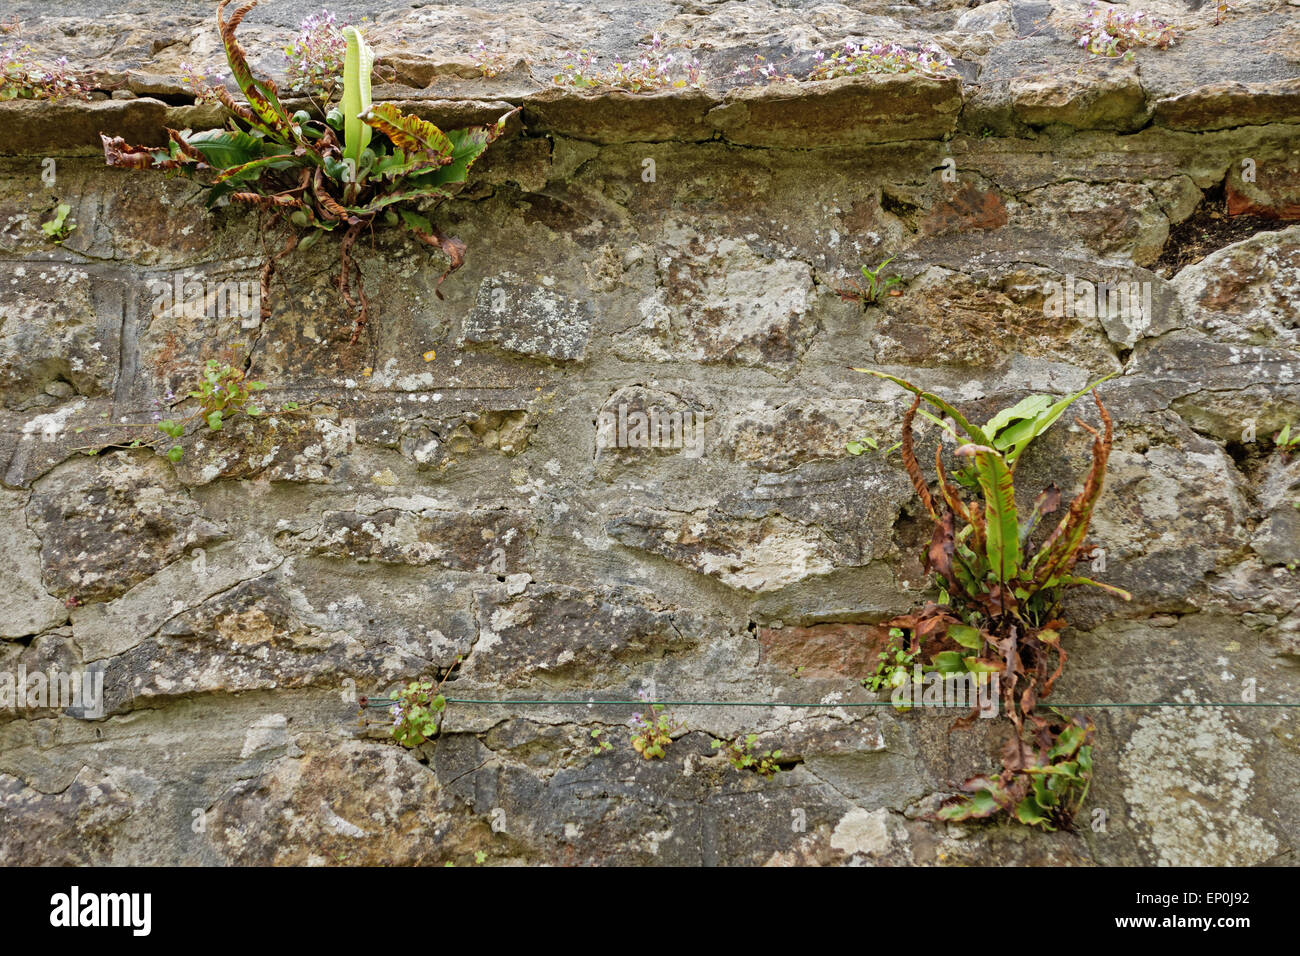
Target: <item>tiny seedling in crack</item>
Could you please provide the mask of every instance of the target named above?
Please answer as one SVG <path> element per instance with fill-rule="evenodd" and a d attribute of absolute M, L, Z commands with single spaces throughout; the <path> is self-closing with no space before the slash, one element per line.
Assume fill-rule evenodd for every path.
<path fill-rule="evenodd" d="M 673 735 L 685 731 L 685 725 L 674 719 L 663 704 L 652 703 L 649 712 L 634 713 L 628 723 L 631 729 L 630 743 L 633 749 L 645 759 L 662 759 L 665 755 L 666 748 L 672 743 Z M 646 699 L 643 691 L 640 696 Z"/>
<path fill-rule="evenodd" d="M 872 691 L 891 690 L 901 686 L 913 678 L 913 663 L 918 655 L 917 651 L 909 651 L 905 633 L 900 627 L 889 628 L 887 646 L 877 655 L 878 663 L 875 672 L 869 677 L 862 681 L 863 685 Z M 911 710 L 910 706 L 902 704 L 895 708 L 899 710 Z"/>
<path fill-rule="evenodd" d="M 848 454 L 855 456 L 859 456 L 869 451 L 875 452 L 880 450 L 878 440 L 870 436 L 865 435 L 860 438 L 846 443 L 845 449 Z M 882 457 L 886 457 L 902 446 L 900 441 L 881 452 Z"/>
<path fill-rule="evenodd" d="M 1300 449 L 1300 430 L 1293 435 L 1291 424 L 1287 423 L 1274 438 L 1275 448 L 1285 457 L 1289 457 Z"/>
<path fill-rule="evenodd" d="M 849 279 L 849 286 L 838 290 L 840 297 L 847 301 L 856 301 L 865 306 L 876 303 L 881 295 L 887 292 L 892 296 L 902 296 L 901 289 L 893 291 L 892 287 L 902 283 L 902 277 L 896 274 L 882 279 L 882 274 L 886 266 L 897 257 L 891 257 L 882 262 L 874 270 L 865 265 L 860 268 L 866 285 Z"/>
<path fill-rule="evenodd" d="M 446 698 L 441 692 L 442 687 L 463 660 L 459 655 L 437 685 L 430 681 L 412 681 L 400 690 L 393 699 L 389 712 L 392 717 L 391 735 L 396 742 L 407 748 L 415 747 L 438 735 L 446 706 Z"/>
<path fill-rule="evenodd" d="M 714 739 L 711 743 L 712 748 L 724 754 L 733 767 L 738 770 L 751 770 L 765 777 L 771 777 L 781 772 L 779 761 L 782 755 L 782 750 L 757 751 L 753 748 L 758 739 L 758 734 L 751 734 L 739 736 L 729 741 Z"/>
<path fill-rule="evenodd" d="M 175 465 L 184 457 L 184 448 L 179 442 L 193 424 L 212 433 L 219 432 L 240 414 L 254 419 L 262 417 L 265 410 L 253 401 L 253 396 L 267 387 L 262 381 L 246 381 L 244 370 L 210 358 L 205 364 L 196 385 L 184 397 L 196 403 L 185 417 L 162 418 L 162 412 L 155 412 L 155 423 L 113 423 L 95 428 L 116 429 L 137 428 L 160 432 L 161 436 L 81 449 L 86 455 L 95 456 L 106 450 L 149 448 L 163 455 Z M 297 402 L 286 402 L 282 411 L 301 408 Z M 163 437 L 174 442 L 165 451 Z M 84 426 L 74 430 L 79 434 L 87 430 Z"/>
<path fill-rule="evenodd" d="M 72 208 L 67 204 L 61 203 L 55 207 L 53 218 L 41 224 L 41 228 L 47 238 L 56 243 L 62 243 L 77 228 L 75 222 L 68 218 Z"/>

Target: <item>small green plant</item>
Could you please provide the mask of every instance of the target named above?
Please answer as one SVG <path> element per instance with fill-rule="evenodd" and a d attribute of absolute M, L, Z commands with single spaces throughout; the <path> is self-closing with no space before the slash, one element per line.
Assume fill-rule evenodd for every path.
<path fill-rule="evenodd" d="M 445 132 L 389 103 L 372 104 L 370 87 L 375 56 L 355 26 L 342 29 L 345 46 L 341 103 L 319 119 L 304 109 L 289 115 L 273 82 L 253 75 L 235 31 L 257 0 L 240 5 L 227 20 L 223 13 L 231 0 L 222 0 L 217 7 L 218 27 L 232 77 L 244 97 L 242 104 L 223 86 L 213 92 L 232 116 L 229 129 L 194 132 L 168 129 L 169 142 L 162 148 L 139 147 L 101 134 L 106 164 L 127 169 L 174 171 L 196 179 L 205 187 L 209 208 L 227 200 L 252 206 L 270 217 L 269 229 L 282 227 L 289 233 L 280 251 L 264 260 L 261 277 L 261 318 L 271 315 L 270 286 L 279 259 L 295 250 L 306 250 L 325 233 L 341 232 L 339 274 L 336 285 L 345 310 L 353 318 L 352 342 L 356 341 L 370 314 L 359 266 L 350 253 L 361 234 L 380 224 L 404 228 L 417 240 L 443 253 L 449 262 L 437 285 L 464 263 L 465 243 L 442 233 L 428 217 L 432 210 L 449 198 L 466 182 L 470 166 L 504 130 L 506 121 L 517 109 L 504 113 L 495 125 Z"/>
<path fill-rule="evenodd" d="M 939 818 L 950 820 L 992 816 L 1013 806 L 1015 819 L 1026 825 L 1036 825 L 1052 832 L 1061 827 L 1069 830 L 1089 791 L 1092 777 L 1094 729 L 1091 722 L 1072 719 L 1051 707 L 1052 718 L 1044 718 L 1044 724 L 1052 735 L 1053 744 L 1050 749 L 1038 748 L 1024 768 L 1022 781 L 1012 788 L 1000 777 L 975 777 L 964 786 L 974 791 L 969 800 L 940 809 Z"/>
<path fill-rule="evenodd" d="M 41 229 L 50 240 L 56 243 L 61 243 L 77 228 L 75 223 L 68 218 L 72 208 L 67 204 L 59 202 L 54 211 L 54 215 L 52 219 L 41 224 Z"/>
<path fill-rule="evenodd" d="M 649 44 L 642 44 L 641 55 L 634 60 L 613 62 L 608 68 L 600 66 L 595 54 L 586 49 L 562 54 L 560 70 L 551 79 L 556 85 L 587 89 L 610 88 L 636 92 L 671 89 L 703 89 L 704 83 L 699 61 L 686 50 L 670 51 L 656 32 Z"/>
<path fill-rule="evenodd" d="M 1007 813 L 1024 822 L 1051 828 L 1070 828 L 1091 776 L 1091 724 L 1052 711 L 1050 717 L 1039 713 L 1039 701 L 1049 696 L 1067 661 L 1061 633 L 1066 624 L 1060 605 L 1067 588 L 1090 584 L 1128 600 L 1127 592 L 1075 573 L 1076 558 L 1091 550 L 1084 541 L 1102 487 L 1113 438 L 1112 420 L 1095 389 L 1110 375 L 1063 399 L 1036 394 L 997 414 L 982 427 L 973 424 L 947 401 L 902 379 L 870 369 L 858 369 L 897 384 L 916 396 L 903 418 L 902 463 L 935 527 L 923 559 L 940 592 L 938 600 L 887 623 L 913 635 L 913 650 L 929 658 L 931 667 L 944 673 L 999 673 L 1003 710 L 1013 723 L 1014 735 L 1003 752 L 1003 770 L 997 777 L 979 776 L 962 784 L 967 794 L 945 802 L 936 816 L 955 821 Z M 1078 425 L 1093 436 L 1092 463 L 1081 490 L 1049 534 L 1038 533 L 1041 522 L 1060 508 L 1063 498 L 1054 484 L 1040 493 L 1023 519 L 1017 500 L 1014 476 L 1023 452 L 1078 399 L 1092 393 L 1104 430 L 1099 431 L 1079 419 Z M 955 478 L 948 477 L 940 442 L 934 459 L 937 493 L 932 493 L 913 452 L 913 422 L 923 401 L 950 421 L 923 414 L 966 442 L 955 449 Z"/>
<path fill-rule="evenodd" d="M 1274 446 L 1279 452 L 1288 457 L 1300 448 L 1300 431 L 1293 435 L 1291 425 L 1287 422 L 1274 438 Z"/>
<path fill-rule="evenodd" d="M 265 383 L 258 381 L 246 382 L 243 370 L 232 367 L 229 363 L 220 363 L 214 359 L 206 361 L 199 387 L 189 393 L 189 397 L 198 400 L 200 407 L 199 413 L 211 431 L 220 431 L 225 415 L 242 411 L 254 418 L 264 413 L 261 407 L 250 402 L 254 394 L 267 388 Z"/>
<path fill-rule="evenodd" d="M 300 25 L 299 32 L 284 49 L 290 91 L 311 97 L 322 113 L 327 109 L 342 82 L 347 52 L 347 41 L 332 12 L 322 10 L 320 14 L 308 16 Z"/>
<path fill-rule="evenodd" d="M 856 301 L 865 306 L 875 303 L 883 293 L 887 292 L 894 286 L 902 283 L 902 277 L 896 274 L 882 279 L 881 274 L 886 266 L 897 257 L 890 257 L 878 265 L 874 270 L 865 265 L 860 268 L 866 282 L 865 286 L 853 280 L 849 280 L 849 287 L 838 290 L 841 298 L 847 301 Z M 896 296 L 902 294 L 901 290 L 888 293 Z"/>
<path fill-rule="evenodd" d="M 920 73 L 930 76 L 944 75 L 954 62 L 939 47 L 932 45 L 919 47 L 913 51 L 896 44 L 876 43 L 868 46 L 848 41 L 829 55 L 819 50 L 815 56 L 816 63 L 807 78 L 811 80 L 821 80 L 853 75 L 891 73 Z"/>
<path fill-rule="evenodd" d="M 873 691 L 888 690 L 900 686 L 912 678 L 912 667 L 918 652 L 908 650 L 906 636 L 902 628 L 892 627 L 888 631 L 889 638 L 884 649 L 877 655 L 878 661 L 876 671 L 862 682 L 864 686 Z"/>
<path fill-rule="evenodd" d="M 593 741 L 592 755 L 597 756 L 602 753 L 611 751 L 614 745 L 609 741 L 602 738 L 605 730 L 597 728 L 590 731 L 590 736 Z"/>
<path fill-rule="evenodd" d="M 685 726 L 674 719 L 663 704 L 651 703 L 650 711 L 634 713 L 628 723 L 631 729 L 630 743 L 633 749 L 645 759 L 664 759 L 666 748 L 672 743 L 673 735 L 685 730 Z M 643 700 L 647 700 L 647 695 L 643 691 L 639 695 Z"/>
<path fill-rule="evenodd" d="M 1136 47 L 1150 47 L 1165 49 L 1175 44 L 1178 34 L 1170 24 L 1139 10 L 1126 11 L 1111 7 L 1104 10 L 1093 0 L 1086 18 L 1076 25 L 1074 32 L 1078 45 L 1095 57 L 1134 59 Z"/>
<path fill-rule="evenodd" d="M 485 851 L 480 850 L 475 852 L 474 859 L 474 865 L 482 865 L 486 862 L 488 855 Z M 455 861 L 446 861 L 444 864 L 444 868 L 452 868 L 456 866 Z"/>
<path fill-rule="evenodd" d="M 880 276 L 885 266 L 892 262 L 895 257 L 891 257 L 880 264 L 874 271 L 865 266 L 861 267 L 862 273 L 868 282 L 867 290 L 871 301 L 875 301 L 881 294 L 889 290 L 892 286 L 901 284 L 902 280 L 900 276 L 894 275 L 882 280 Z"/>
<path fill-rule="evenodd" d="M 195 401 L 195 406 L 184 418 L 163 418 L 162 411 L 155 411 L 153 424 L 123 422 L 99 426 L 105 428 L 139 428 L 159 431 L 163 435 L 153 439 L 137 439 L 127 443 L 81 449 L 88 455 L 95 456 L 108 449 L 152 448 L 176 465 L 184 457 L 184 447 L 174 443 L 163 452 L 162 436 L 178 443 L 192 422 L 200 422 L 211 432 L 218 432 L 240 413 L 256 419 L 264 414 L 264 408 L 252 402 L 252 395 L 267 388 L 264 382 L 246 380 L 244 370 L 211 358 L 204 365 L 198 384 L 184 396 Z M 174 394 L 169 391 L 165 397 L 169 409 L 178 403 Z M 283 411 L 297 410 L 300 406 L 295 402 L 287 402 L 282 407 Z M 78 434 L 86 431 L 86 425 L 75 429 Z"/>
<path fill-rule="evenodd" d="M 227 420 L 241 412 L 251 417 L 260 417 L 264 409 L 251 402 L 252 395 L 267 388 L 264 382 L 256 381 L 245 381 L 243 370 L 211 358 L 205 364 L 198 386 L 188 393 L 188 397 L 197 400 L 198 406 L 190 415 L 181 420 L 167 419 L 157 423 L 157 429 L 174 440 L 182 438 L 190 421 L 200 419 L 212 433 L 220 431 Z M 167 451 L 166 455 L 174 464 L 183 458 L 183 448 L 178 443 Z"/>
<path fill-rule="evenodd" d="M 1092 757 L 1094 729 L 1090 721 L 1071 719 L 1054 708 L 1050 708 L 1057 720 L 1048 724 L 1055 742 L 1045 755 L 1035 752 L 1033 762 L 1025 768 L 1030 780 L 1030 791 L 1016 806 L 1016 819 L 1023 824 L 1040 826 L 1048 830 L 1071 826 L 1090 789 L 1093 768 Z M 1003 793 L 1000 799 L 1007 800 L 1015 795 Z"/>
<path fill-rule="evenodd" d="M 499 75 L 507 69 L 509 64 L 507 55 L 505 51 L 495 47 L 489 50 L 484 41 L 479 40 L 470 55 L 483 78 L 493 78 Z"/>
<path fill-rule="evenodd" d="M 868 435 L 864 435 L 858 439 L 846 443 L 845 450 L 850 455 L 859 456 L 868 451 L 879 451 L 879 444 L 876 439 Z M 881 455 L 886 457 L 902 446 L 900 441 L 886 449 Z"/>
<path fill-rule="evenodd" d="M 37 59 L 33 48 L 21 41 L 20 28 L 15 21 L 0 25 L 0 36 L 5 37 L 0 49 L 0 101 L 16 99 L 60 99 L 70 97 L 88 99 L 90 89 L 86 82 L 69 70 L 66 58 L 60 58 L 52 66 Z"/>
<path fill-rule="evenodd" d="M 411 681 L 393 697 L 389 712 L 393 719 L 391 733 L 394 740 L 403 746 L 409 748 L 417 746 L 437 735 L 446 706 L 446 697 L 440 692 L 443 686 L 463 660 L 463 656 L 458 656 L 437 684 L 430 681 Z M 361 698 L 362 708 L 368 705 L 368 698 Z"/>
<path fill-rule="evenodd" d="M 711 744 L 712 748 L 725 754 L 733 767 L 738 770 L 752 770 L 762 776 L 771 777 L 781 772 L 779 761 L 782 755 L 782 750 L 771 750 L 760 752 L 753 749 L 759 735 L 751 733 L 728 741 L 714 739 Z"/>
<path fill-rule="evenodd" d="M 410 683 L 398 693 L 390 709 L 393 720 L 391 733 L 395 741 L 407 748 L 418 746 L 437 734 L 441 718 L 446 706 L 445 697 L 436 690 L 432 681 Z"/>

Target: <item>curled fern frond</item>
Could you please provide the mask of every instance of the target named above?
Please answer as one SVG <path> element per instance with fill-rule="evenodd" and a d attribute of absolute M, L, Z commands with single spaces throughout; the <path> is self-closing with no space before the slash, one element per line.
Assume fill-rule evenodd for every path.
<path fill-rule="evenodd" d="M 906 470 L 917 493 L 931 518 L 936 518 L 936 512 L 932 497 L 915 455 L 912 429 L 915 416 L 923 397 L 919 393 L 904 416 L 902 426 L 901 456 Z"/>

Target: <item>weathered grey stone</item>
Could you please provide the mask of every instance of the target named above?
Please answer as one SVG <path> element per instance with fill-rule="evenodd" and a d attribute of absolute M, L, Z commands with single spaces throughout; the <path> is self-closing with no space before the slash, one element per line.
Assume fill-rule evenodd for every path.
<path fill-rule="evenodd" d="M 831 623 L 806 627 L 790 626 L 760 628 L 758 637 L 763 649 L 763 662 L 789 674 L 797 673 L 805 677 L 846 677 L 862 679 L 874 674 L 879 663 L 878 655 L 883 651 L 888 640 L 888 628 L 876 625 Z"/>
<path fill-rule="evenodd" d="M 1246 543 L 1246 507 L 1232 460 L 1220 447 L 1186 431 L 1175 441 L 1152 446 L 1140 455 L 1118 448 L 1112 455 L 1106 483 L 1109 506 L 1093 522 L 1089 540 L 1105 552 L 1092 559 L 1099 579 L 1134 592 L 1136 603 L 1162 610 L 1189 610 L 1206 577 Z M 1121 610 L 1132 614 L 1131 606 Z"/>
<path fill-rule="evenodd" d="M 0 578 L 6 585 L 0 592 L 0 638 L 15 638 L 35 634 L 60 625 L 67 619 L 67 608 L 61 600 L 46 592 L 41 574 L 40 541 L 27 527 L 22 511 L 25 504 L 24 497 L 10 491 L 0 491 Z"/>
<path fill-rule="evenodd" d="M 464 673 L 467 678 L 510 686 L 538 679 L 594 679 L 608 670 L 689 650 L 708 639 L 705 620 L 655 607 L 651 594 L 631 592 L 594 593 L 573 587 L 532 585 L 517 596 L 481 592 L 478 597 L 479 629 L 473 653 Z"/>
<path fill-rule="evenodd" d="M 616 467 L 642 463 L 662 455 L 680 456 L 685 459 L 697 460 L 711 453 L 716 442 L 716 430 L 710 423 L 713 416 L 703 399 L 684 389 L 685 395 L 636 385 L 618 389 L 603 404 L 596 414 L 595 461 L 598 475 L 611 476 Z"/>
<path fill-rule="evenodd" d="M 74 635 L 87 663 L 113 657 L 137 646 L 178 614 L 246 581 L 259 577 L 278 566 L 283 557 L 266 542 L 240 542 L 233 546 L 213 547 L 207 544 L 178 554 L 173 560 L 113 602 L 80 603 L 73 607 L 71 615 Z"/>
<path fill-rule="evenodd" d="M 588 304 L 540 286 L 519 286 L 508 273 L 480 284 L 476 306 L 465 318 L 462 325 L 462 341 L 492 344 L 511 352 L 566 361 L 580 360 L 585 356 L 591 333 L 591 310 Z"/>
<path fill-rule="evenodd" d="M 257 478 L 266 481 L 321 483 L 328 481 L 331 472 L 346 454 L 356 436 L 342 423 L 336 423 L 320 416 L 275 413 L 254 418 L 242 417 L 223 427 L 220 433 L 209 432 L 201 426 L 179 443 L 186 451 L 176 468 L 179 479 L 190 487 L 206 484 L 215 480 L 238 480 Z"/>
<path fill-rule="evenodd" d="M 446 667 L 461 647 L 467 649 L 475 638 L 466 615 L 451 613 L 437 620 L 452 636 L 435 627 L 420 627 L 389 615 L 382 626 L 371 625 L 352 609 L 347 598 L 317 607 L 311 601 L 320 600 L 296 586 L 295 579 L 303 577 L 295 565 L 241 583 L 168 619 L 158 630 L 128 650 L 104 662 L 104 710 L 109 713 L 167 698 L 182 698 L 200 694 L 320 686 L 337 689 L 346 700 L 358 686 L 375 688 L 426 670 L 438 660 Z M 438 606 L 431 600 L 424 605 L 428 611 Z"/>
<path fill-rule="evenodd" d="M 410 755 L 377 744 L 355 741 L 322 751 L 314 747 L 301 756 L 275 759 L 259 777 L 237 783 L 222 795 L 205 817 L 213 846 L 223 863 L 243 865 L 311 865 L 344 864 L 366 859 L 393 865 L 431 863 L 450 853 L 445 828 L 452 821 L 438 807 L 436 782 Z"/>
<path fill-rule="evenodd" d="M 27 508 L 29 524 L 41 541 L 41 559 L 45 582 L 52 594 L 83 604 L 117 597 L 180 557 L 188 549 L 223 537 L 219 525 L 203 517 L 199 508 L 173 474 L 167 461 L 152 455 L 140 455 L 101 462 L 85 458 L 65 465 L 38 483 Z"/>
<path fill-rule="evenodd" d="M 0 284 L 0 382 L 7 407 L 20 407 L 55 383 L 69 384 L 77 394 L 92 396 L 113 392 L 118 372 L 117 356 L 123 315 L 114 294 L 120 291 L 87 269 L 60 262 L 18 263 L 6 269 L 10 281 Z M 37 428 L 44 434 L 50 426 L 42 422 Z"/>
<path fill-rule="evenodd" d="M 1124 794 L 1161 865 L 1247 865 L 1272 860 L 1283 846 L 1264 816 L 1252 807 L 1252 742 L 1223 711 L 1199 708 L 1141 717 L 1119 761 L 1128 781 Z M 1222 780 L 1232 780 L 1236 786 L 1221 786 Z M 1194 702 L 1194 694 L 1184 698 Z"/>
<path fill-rule="evenodd" d="M 1147 119 L 1146 97 L 1135 66 L 1115 66 L 1105 64 L 1101 76 L 1046 76 L 1017 78 L 1010 83 L 1010 91 L 1015 117 L 1032 126 L 1040 126 L 1057 123 L 1084 129 L 1101 128 L 1128 131 L 1140 128 Z"/>
<path fill-rule="evenodd" d="M 531 544 L 528 516 L 507 511 L 478 511 L 465 513 L 426 511 L 417 513 L 388 508 L 366 513 L 330 511 L 325 513 L 319 531 L 306 539 L 310 553 L 357 560 L 418 566 L 432 564 L 459 570 L 505 573 L 506 568 L 516 569 L 526 562 Z"/>
<path fill-rule="evenodd" d="M 167 105 L 159 100 L 142 98 L 127 101 L 109 100 L 78 103 L 65 101 L 52 103 L 19 99 L 0 102 L 0 124 L 14 132 L 0 143 L 0 155 L 60 152 L 68 150 L 93 148 L 98 145 L 100 131 L 113 129 L 133 143 L 156 141 L 165 136 L 164 121 Z"/>
<path fill-rule="evenodd" d="M 1257 527 L 1250 546 L 1264 563 L 1291 565 L 1300 561 L 1300 503 L 1300 458 L 1275 451 L 1266 462 L 1258 481 L 1256 495 L 1261 510 L 1267 514 Z"/>
<path fill-rule="evenodd" d="M 1261 433 L 1278 429 L 1300 409 L 1300 352 L 1259 346 L 1220 343 L 1198 332 L 1175 331 L 1136 349 L 1129 369 L 1142 376 L 1148 402 L 1172 408 L 1192 427 L 1226 441 L 1239 441 L 1256 429 Z"/>
<path fill-rule="evenodd" d="M 901 416 L 895 408 L 858 399 L 800 398 L 776 406 L 757 400 L 735 411 L 725 424 L 721 442 L 737 462 L 753 463 L 768 471 L 785 471 L 809 461 L 842 458 L 847 443 L 865 437 L 876 441 L 882 452 L 893 444 L 890 439 Z"/>
<path fill-rule="evenodd" d="M 1077 362 L 1093 369 L 1116 369 L 1118 364 L 1098 318 L 1083 315 L 1067 316 L 1049 314 L 1046 299 L 1051 282 L 1063 288 L 1068 277 L 1048 274 L 1042 271 L 1012 273 L 987 286 L 945 269 L 932 267 L 913 280 L 902 297 L 888 299 L 880 306 L 883 314 L 874 331 L 876 363 L 987 366 L 1007 359 L 1009 353 Z"/>
<path fill-rule="evenodd" d="M 665 245 L 655 252 L 656 288 L 637 304 L 641 325 L 619 337 L 620 351 L 627 358 L 663 361 L 682 356 L 698 361 L 785 368 L 799 359 L 817 330 L 812 272 L 804 262 L 772 259 L 754 252 L 742 238 L 710 238 L 688 222 L 678 221 L 665 229 Z"/>
<path fill-rule="evenodd" d="M 891 526 L 906 496 L 902 477 L 878 465 L 839 462 L 822 468 L 817 462 L 785 475 L 763 475 L 748 492 L 735 496 L 710 509 L 688 512 L 642 509 L 612 520 L 608 531 L 622 543 L 661 556 L 718 579 L 733 588 L 754 592 L 777 590 L 810 577 L 825 575 L 836 569 L 869 563 L 883 545 L 882 536 L 869 529 Z"/>
<path fill-rule="evenodd" d="M 1277 508 L 1260 524 L 1251 542 L 1251 547 L 1266 564 L 1284 564 L 1291 565 L 1300 561 L 1300 509 L 1283 505 Z"/>
<path fill-rule="evenodd" d="M 1012 13 L 1013 4 L 1006 0 L 994 0 L 974 7 L 959 16 L 954 26 L 957 31 L 982 32 L 989 32 L 999 36 L 1014 35 L 1015 23 Z"/>
<path fill-rule="evenodd" d="M 862 77 L 853 76 L 817 82 L 802 90 L 779 85 L 741 89 L 728 94 L 722 104 L 708 111 L 704 123 L 720 131 L 727 140 L 748 146 L 786 146 L 793 137 L 823 145 L 854 145 L 941 137 L 955 128 L 960 105 L 960 86 L 955 77 L 935 78 L 901 72 L 893 75 Z"/>
<path fill-rule="evenodd" d="M 1293 122 L 1300 110 L 1300 79 L 1293 78 L 1279 82 L 1242 83 L 1238 82 L 1213 83 L 1157 100 L 1154 109 L 1154 120 L 1161 125 L 1176 129 L 1209 130 L 1244 124 L 1261 125 L 1276 122 Z"/>
<path fill-rule="evenodd" d="M 1278 232 L 1264 232 L 1215 252 L 1202 261 L 1181 271 L 1174 281 L 1187 326 L 1210 335 L 1216 343 L 1300 350 L 1300 324 L 1297 320 L 1297 301 L 1300 297 L 1300 225 Z"/>
<path fill-rule="evenodd" d="M 486 410 L 482 412 L 468 412 L 453 419 L 428 422 L 417 420 L 404 422 L 397 447 L 401 454 L 422 466 L 445 468 L 482 450 L 493 450 L 511 458 L 525 450 L 537 426 L 537 421 L 526 409 L 509 410 Z"/>

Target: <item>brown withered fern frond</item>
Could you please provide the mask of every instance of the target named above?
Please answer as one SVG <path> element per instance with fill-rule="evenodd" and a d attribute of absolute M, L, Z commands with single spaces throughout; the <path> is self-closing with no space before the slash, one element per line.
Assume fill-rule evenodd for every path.
<path fill-rule="evenodd" d="M 1075 563 L 1097 501 L 1101 493 L 1109 457 L 1113 443 L 1113 422 L 1101 399 L 1094 390 L 1093 395 L 1104 429 L 1101 433 L 1079 420 L 1078 424 L 1093 435 L 1092 463 L 1081 492 L 1073 500 L 1066 515 L 1038 551 L 1047 555 L 1043 565 L 1034 573 L 1035 581 L 1041 583 L 1070 570 Z"/>
<path fill-rule="evenodd" d="M 202 153 L 189 144 L 188 142 L 180 132 L 171 128 L 166 128 L 169 139 L 176 144 L 181 153 L 200 164 L 206 165 L 206 160 Z"/>
<path fill-rule="evenodd" d="M 237 192 L 230 195 L 232 200 L 255 206 L 264 209 L 287 208 L 298 208 L 302 206 L 302 202 L 294 197 L 286 195 L 265 195 L 249 192 Z"/>
<path fill-rule="evenodd" d="M 902 426 L 901 454 L 905 469 L 930 518 L 936 518 L 936 512 L 931 494 L 915 455 L 913 435 L 912 431 L 914 419 L 921 402 L 921 398 L 918 394 L 904 416 Z"/>
<path fill-rule="evenodd" d="M 935 466 L 938 485 L 945 502 L 950 510 L 957 516 L 969 522 L 971 521 L 969 510 L 957 489 L 949 481 L 942 462 L 942 456 L 943 446 L 941 441 L 936 447 Z"/>
<path fill-rule="evenodd" d="M 256 123 L 256 118 L 251 110 L 236 100 L 230 92 L 223 87 L 217 86 L 214 93 L 223 106 L 234 115 L 248 124 L 252 125 Z"/>
<path fill-rule="evenodd" d="M 167 170 L 179 168 L 182 164 L 177 160 L 159 160 L 154 157 L 159 150 L 130 145 L 121 137 L 109 137 L 101 132 L 101 139 L 107 162 L 112 165 L 133 169 L 160 169 Z"/>

